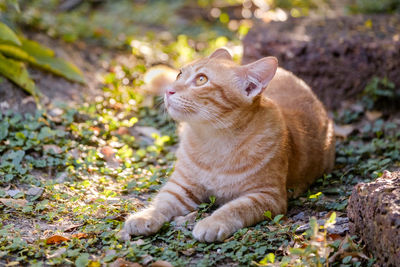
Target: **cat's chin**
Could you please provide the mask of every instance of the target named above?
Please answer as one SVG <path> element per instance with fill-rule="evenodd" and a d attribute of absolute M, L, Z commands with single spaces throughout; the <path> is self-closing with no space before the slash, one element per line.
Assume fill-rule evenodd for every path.
<path fill-rule="evenodd" d="M 170 105 L 168 106 L 167 107 L 167 111 L 169 115 L 173 120 L 178 121 L 187 121 L 187 115 L 184 114 L 175 108 Z"/>

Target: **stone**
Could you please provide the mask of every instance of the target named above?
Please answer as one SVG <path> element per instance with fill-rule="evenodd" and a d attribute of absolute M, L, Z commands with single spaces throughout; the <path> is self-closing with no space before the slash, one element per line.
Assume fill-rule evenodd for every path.
<path fill-rule="evenodd" d="M 359 236 L 365 243 L 367 250 L 372 253 L 377 260 L 379 266 L 400 266 L 400 171 L 392 172 L 385 171 L 382 177 L 370 183 L 361 183 L 355 186 L 350 197 L 347 211 L 349 219 L 349 229 L 350 233 Z"/>
<path fill-rule="evenodd" d="M 355 16 L 328 18 L 313 17 L 297 18 L 291 18 L 284 22 L 256 23 L 243 40 L 243 63 L 246 64 L 266 56 L 274 56 L 278 58 L 280 66 L 292 72 L 309 84 L 316 94 L 329 109 L 339 108 L 344 100 L 355 100 L 360 97 L 366 85 L 370 82 L 372 77 L 382 78 L 386 77 L 395 84 L 396 88 L 400 87 L 400 57 L 400 15 L 361 15 Z M 398 98 L 385 99 L 381 106 L 386 109 L 399 109 Z"/>
<path fill-rule="evenodd" d="M 27 195 L 32 196 L 38 196 L 42 195 L 42 194 L 44 190 L 43 188 L 37 187 L 33 187 L 29 189 L 26 193 Z"/>
<path fill-rule="evenodd" d="M 21 193 L 21 190 L 17 189 L 13 189 L 15 190 L 8 190 L 6 191 L 9 196 L 12 197 L 16 196 L 17 194 Z"/>
<path fill-rule="evenodd" d="M 327 230 L 328 233 L 331 234 L 345 235 L 348 231 L 349 230 L 348 225 L 349 219 L 346 217 L 337 217 L 335 221 L 335 224 L 331 225 Z M 309 222 L 300 226 L 296 229 L 296 233 L 302 233 L 310 228 Z M 325 225 L 326 220 L 324 219 L 319 219 L 318 218 L 317 223 L 322 226 Z"/>

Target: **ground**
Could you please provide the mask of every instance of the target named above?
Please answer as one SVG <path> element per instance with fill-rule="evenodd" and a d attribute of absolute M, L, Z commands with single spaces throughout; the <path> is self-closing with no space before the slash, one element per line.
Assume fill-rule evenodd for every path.
<path fill-rule="evenodd" d="M 348 235 L 346 210 L 348 198 L 354 185 L 362 181 L 369 181 L 381 176 L 384 170 L 391 170 L 400 168 L 400 121 L 394 112 L 375 110 L 373 103 L 382 100 L 381 91 L 388 90 L 387 84 L 380 80 L 370 83 L 366 94 L 330 112 L 337 126 L 336 166 L 334 171 L 317 180 L 306 194 L 290 202 L 288 213 L 274 218 L 266 211 L 264 221 L 252 227 L 241 229 L 222 243 L 200 243 L 191 236 L 193 223 L 212 212 L 214 199 L 202 204 L 199 212 L 167 224 L 155 235 L 148 237 L 133 237 L 131 241 L 121 242 L 115 235 L 121 228 L 127 215 L 143 207 L 154 196 L 173 170 L 177 143 L 176 125 L 165 113 L 159 100 L 152 106 L 143 106 L 143 73 L 153 64 L 162 62 L 176 67 L 221 45 L 226 45 L 234 50 L 240 47 L 240 42 L 223 38 L 199 42 L 182 35 L 169 41 L 135 39 L 128 42 L 129 50 L 74 40 L 73 44 L 65 43 L 71 36 L 63 32 L 64 41 L 54 40 L 42 34 L 33 33 L 34 29 L 25 29 L 29 37 L 46 44 L 84 70 L 87 85 L 78 85 L 34 69 L 35 79 L 46 96 L 44 109 L 38 110 L 28 95 L 2 77 L 0 85 L 0 108 L 2 112 L 0 121 L 0 264 L 9 266 L 26 265 L 38 266 L 55 265 L 97 266 L 111 264 L 118 266 L 135 262 L 146 265 L 162 260 L 177 266 L 245 266 L 252 265 L 289 266 L 321 266 L 329 263 L 333 266 L 373 266 L 374 257 L 363 250 L 363 245 L 357 237 Z M 50 28 L 45 18 L 39 28 L 53 32 L 64 28 Z M 197 43 L 207 46 L 200 54 L 195 48 Z"/>

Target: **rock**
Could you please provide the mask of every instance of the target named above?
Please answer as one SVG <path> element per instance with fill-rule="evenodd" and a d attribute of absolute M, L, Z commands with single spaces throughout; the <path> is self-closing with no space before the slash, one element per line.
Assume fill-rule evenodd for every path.
<path fill-rule="evenodd" d="M 7 194 L 11 197 L 13 197 L 22 192 L 18 189 L 14 189 L 16 190 L 7 190 Z"/>
<path fill-rule="evenodd" d="M 348 225 L 349 219 L 346 217 L 337 217 L 336 220 L 335 224 L 327 228 L 327 232 L 330 234 L 334 234 L 343 235 L 348 232 L 349 228 Z M 310 227 L 309 223 L 299 226 L 296 230 L 296 233 L 301 233 L 309 229 Z M 324 225 L 326 220 L 322 219 L 318 219 L 317 222 L 318 224 L 323 226 Z"/>
<path fill-rule="evenodd" d="M 54 180 L 58 183 L 64 183 L 67 177 L 68 177 L 68 173 L 66 172 L 62 172 L 58 174 L 56 180 Z"/>
<path fill-rule="evenodd" d="M 306 220 L 306 215 L 304 211 L 301 212 L 293 216 L 292 219 L 295 221 L 302 221 Z"/>
<path fill-rule="evenodd" d="M 29 189 L 26 193 L 27 195 L 32 196 L 39 196 L 43 193 L 44 189 L 39 187 L 33 187 Z"/>
<path fill-rule="evenodd" d="M 394 172 L 389 172 L 385 171 L 384 175 L 375 181 L 368 183 L 361 183 L 355 186 L 350 197 L 348 206 L 349 228 L 351 234 L 356 234 L 365 242 L 367 250 L 373 254 L 380 266 L 400 266 L 400 171 Z"/>
<path fill-rule="evenodd" d="M 255 24 L 244 39 L 243 44 L 244 48 L 243 63 L 248 63 L 266 56 L 274 56 L 278 58 L 280 66 L 293 72 L 308 83 L 325 105 L 329 108 L 339 108 L 344 99 L 356 99 L 374 76 L 381 78 L 387 77 L 398 89 L 400 85 L 400 61 L 395 59 L 400 57 L 400 15 L 362 15 L 345 17 L 325 18 L 308 17 L 304 18 L 291 18 L 286 21 Z M 392 99 L 390 103 L 385 103 L 384 108 L 400 109 L 396 103 L 397 99 Z"/>

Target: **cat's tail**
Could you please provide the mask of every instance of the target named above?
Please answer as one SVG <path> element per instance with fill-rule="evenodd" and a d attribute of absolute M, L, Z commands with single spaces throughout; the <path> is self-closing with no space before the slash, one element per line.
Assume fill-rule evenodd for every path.
<path fill-rule="evenodd" d="M 143 93 L 148 96 L 162 96 L 164 93 L 167 86 L 174 82 L 179 72 L 174 69 L 165 65 L 157 65 L 152 67 L 147 70 L 144 76 L 144 82 L 145 84 L 144 88 Z"/>

